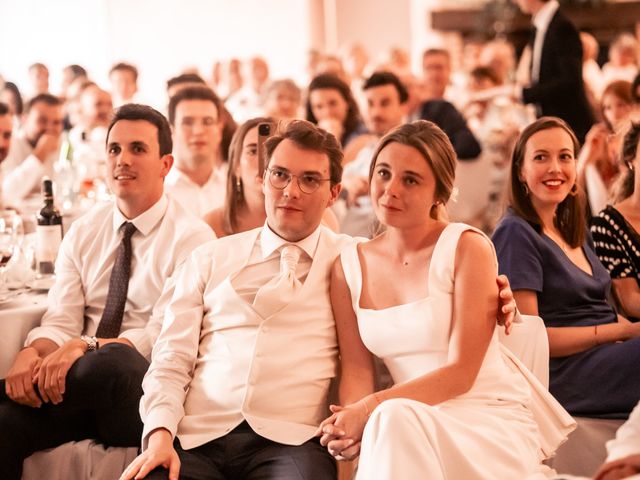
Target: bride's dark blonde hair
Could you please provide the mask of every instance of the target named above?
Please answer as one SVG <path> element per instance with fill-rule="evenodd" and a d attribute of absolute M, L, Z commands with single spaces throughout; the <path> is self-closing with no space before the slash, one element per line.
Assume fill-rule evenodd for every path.
<path fill-rule="evenodd" d="M 377 159 L 382 149 L 391 143 L 397 143 L 415 148 L 423 157 L 433 172 L 436 183 L 434 204 L 430 208 L 430 216 L 435 219 L 447 219 L 445 206 L 451 195 L 454 185 L 457 156 L 447 135 L 433 122 L 423 120 L 419 120 L 398 127 L 386 134 L 380 141 L 372 157 L 369 174 L 369 183 L 371 183 Z"/>

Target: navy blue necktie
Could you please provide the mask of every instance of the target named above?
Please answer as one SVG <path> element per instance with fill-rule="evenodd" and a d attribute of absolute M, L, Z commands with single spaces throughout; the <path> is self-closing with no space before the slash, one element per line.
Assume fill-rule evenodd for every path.
<path fill-rule="evenodd" d="M 137 229 L 132 223 L 126 221 L 121 228 L 123 232 L 123 237 L 117 251 L 116 257 L 110 279 L 107 297 L 104 311 L 97 329 L 96 337 L 101 338 L 115 338 L 119 336 L 127 296 L 132 256 L 131 237 Z"/>

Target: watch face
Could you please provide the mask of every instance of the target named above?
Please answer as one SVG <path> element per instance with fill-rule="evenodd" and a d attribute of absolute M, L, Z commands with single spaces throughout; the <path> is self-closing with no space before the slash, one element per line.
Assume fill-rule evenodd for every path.
<path fill-rule="evenodd" d="M 95 337 L 91 337 L 84 335 L 80 337 L 87 345 L 87 352 L 94 351 L 96 350 L 97 343 Z"/>

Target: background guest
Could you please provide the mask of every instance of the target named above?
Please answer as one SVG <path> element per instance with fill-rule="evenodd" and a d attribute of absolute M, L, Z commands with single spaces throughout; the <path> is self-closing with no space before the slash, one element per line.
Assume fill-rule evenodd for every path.
<path fill-rule="evenodd" d="M 292 79 L 283 79 L 277 80 L 271 83 L 267 90 L 264 108 L 266 115 L 277 120 L 289 120 L 299 118 L 302 94 L 301 90 Z"/>
<path fill-rule="evenodd" d="M 622 176 L 614 204 L 606 206 L 592 221 L 591 231 L 596 251 L 600 260 L 607 269 L 612 279 L 614 294 L 623 313 L 628 317 L 640 321 L 640 233 L 640 176 L 636 175 L 636 169 L 640 168 L 640 123 L 633 123 L 624 136 L 622 148 L 622 160 L 626 167 Z"/>
<path fill-rule="evenodd" d="M 315 77 L 308 86 L 306 106 L 306 119 L 331 133 L 341 141 L 343 149 L 347 147 L 351 141 L 366 131 L 363 124 L 357 104 L 350 88 L 344 81 L 332 74 L 322 74 Z"/>
<path fill-rule="evenodd" d="M 559 9 L 557 0 L 517 0 L 517 4 L 524 13 L 533 15 L 532 21 L 535 28 L 532 52 L 530 83 L 522 89 L 521 95 L 524 102 L 536 105 L 538 116 L 549 115 L 560 117 L 568 123 L 576 133 L 578 139 L 582 142 L 593 122 L 593 116 L 584 89 L 582 74 L 582 61 L 583 53 L 578 31 L 573 24 Z"/>
<path fill-rule="evenodd" d="M 634 324 L 618 315 L 607 301 L 611 280 L 606 270 L 599 261 L 587 232 L 583 194 L 576 184 L 576 157 L 579 145 L 574 133 L 564 121 L 554 117 L 543 117 L 525 128 L 514 147 L 509 195 L 510 208 L 493 235 L 501 272 L 509 278 L 519 309 L 524 314 L 541 316 L 547 328 L 550 356 L 550 391 L 572 415 L 615 418 L 626 418 L 640 398 L 640 377 L 636 373 L 640 355 L 640 323 Z"/>
<path fill-rule="evenodd" d="M 226 187 L 226 193 L 224 205 L 206 214 L 204 219 L 214 231 L 218 238 L 237 233 L 243 232 L 264 225 L 266 214 L 264 200 L 264 194 L 262 190 L 263 178 L 259 170 L 258 137 L 258 125 L 263 124 L 269 125 L 272 133 L 275 129 L 276 125 L 272 118 L 259 117 L 249 120 L 240 126 L 234 135 L 230 149 L 230 155 Z M 338 229 L 337 219 L 331 210 L 327 209 L 323 215 L 322 223 L 336 232 Z"/>
<path fill-rule="evenodd" d="M 223 204 L 227 171 L 227 162 L 222 159 L 220 153 L 220 146 L 223 123 L 220 113 L 223 106 L 216 94 L 206 86 L 194 86 L 181 89 L 169 101 L 169 121 L 172 127 L 175 164 L 165 180 L 165 186 L 168 194 L 175 199 L 188 211 L 201 218 L 205 213 Z"/>

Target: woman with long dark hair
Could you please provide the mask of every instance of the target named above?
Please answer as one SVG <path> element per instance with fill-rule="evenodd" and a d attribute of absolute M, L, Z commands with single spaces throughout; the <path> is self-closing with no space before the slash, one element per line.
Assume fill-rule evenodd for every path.
<path fill-rule="evenodd" d="M 611 285 L 609 274 L 598 259 L 587 231 L 584 194 L 577 184 L 576 160 L 579 144 L 574 133 L 563 120 L 553 117 L 542 117 L 524 129 L 516 143 L 512 159 L 509 199 L 510 207 L 493 234 L 501 272 L 509 278 L 519 310 L 524 314 L 541 316 L 547 328 L 550 356 L 550 391 L 572 415 L 625 419 L 640 399 L 640 377 L 637 366 L 640 362 L 640 325 L 631 323 L 625 318 L 618 316 L 607 300 Z"/>

